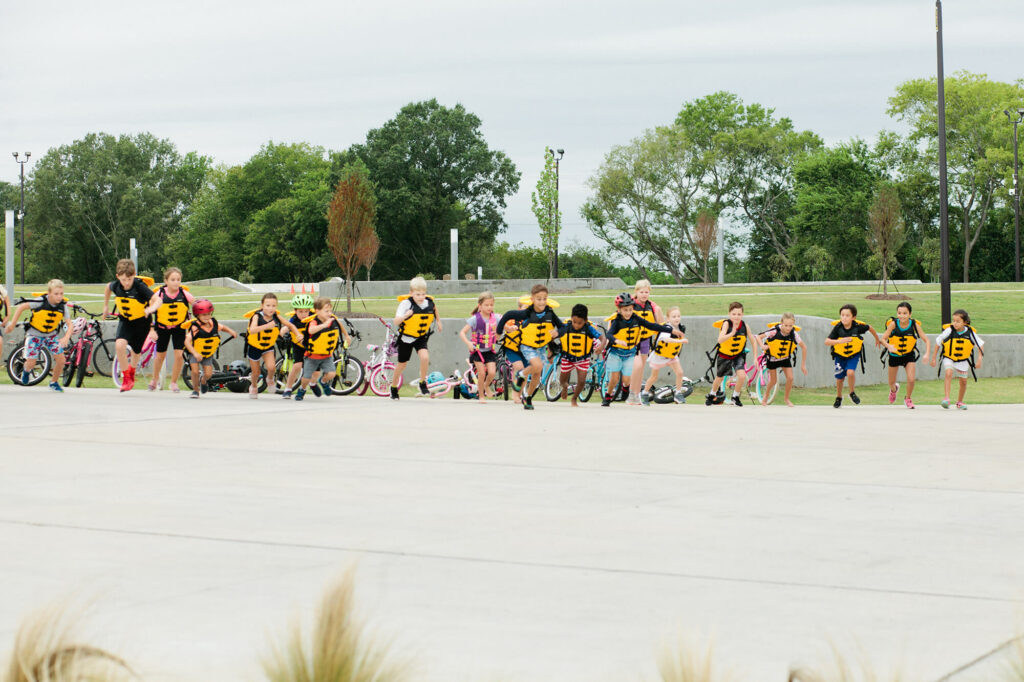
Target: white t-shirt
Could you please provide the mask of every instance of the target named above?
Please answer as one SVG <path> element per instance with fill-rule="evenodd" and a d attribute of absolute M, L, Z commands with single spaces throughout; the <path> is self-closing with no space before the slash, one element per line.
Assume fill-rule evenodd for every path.
<path fill-rule="evenodd" d="M 410 297 L 402 300 L 399 304 L 396 311 L 395 318 L 403 318 L 407 312 L 411 310 L 414 303 L 413 299 Z M 430 301 L 425 298 L 423 302 L 415 305 L 423 311 L 429 307 Z M 401 335 L 400 340 L 404 343 L 411 343 L 415 341 L 415 337 Z"/>

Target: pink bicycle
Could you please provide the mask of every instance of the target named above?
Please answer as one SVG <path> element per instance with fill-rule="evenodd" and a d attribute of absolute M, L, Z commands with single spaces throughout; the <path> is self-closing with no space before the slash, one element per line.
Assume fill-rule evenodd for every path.
<path fill-rule="evenodd" d="M 386 333 L 384 343 L 380 345 L 369 344 L 366 349 L 371 353 L 370 358 L 365 364 L 365 373 L 368 378 L 359 389 L 358 394 L 363 396 L 369 388 L 375 395 L 388 398 L 394 374 L 395 365 L 393 360 L 397 355 L 398 334 L 386 320 L 378 316 L 378 320 L 386 329 Z M 398 380 L 398 388 L 402 386 L 404 379 L 401 375 Z"/>

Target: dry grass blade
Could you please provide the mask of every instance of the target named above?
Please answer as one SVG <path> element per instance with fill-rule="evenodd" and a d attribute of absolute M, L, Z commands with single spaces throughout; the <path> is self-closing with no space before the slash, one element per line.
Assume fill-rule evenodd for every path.
<path fill-rule="evenodd" d="M 880 677 L 873 671 L 862 654 L 860 665 L 854 668 L 836 647 L 831 645 L 833 657 L 831 670 L 826 670 L 807 668 L 794 668 L 790 670 L 789 682 L 881 682 L 885 680 L 892 682 L 900 682 L 905 678 L 898 672 L 887 678 Z"/>
<path fill-rule="evenodd" d="M 732 678 L 727 673 L 717 672 L 714 663 L 714 646 L 710 640 L 702 653 L 699 648 L 682 643 L 674 649 L 666 649 L 659 658 L 658 664 L 659 674 L 661 682 L 726 682 Z"/>
<path fill-rule="evenodd" d="M 54 608 L 42 612 L 26 621 L 18 631 L 11 659 L 3 678 L 2 682 L 116 682 L 136 678 L 135 674 L 124 660 L 100 648 L 73 643 L 71 625 L 64 609 Z"/>
<path fill-rule="evenodd" d="M 305 643 L 301 627 L 297 624 L 292 626 L 283 649 L 278 647 L 262 665 L 269 682 L 396 682 L 403 677 L 401 668 L 388 660 L 386 648 L 370 642 L 363 631 L 362 624 L 356 621 L 354 614 L 352 575 L 350 571 L 326 591 L 322 600 L 309 644 Z"/>
<path fill-rule="evenodd" d="M 1024 682 L 1024 635 L 1015 638 L 1012 651 L 1008 654 L 1008 665 L 1005 677 L 1006 682 Z"/>

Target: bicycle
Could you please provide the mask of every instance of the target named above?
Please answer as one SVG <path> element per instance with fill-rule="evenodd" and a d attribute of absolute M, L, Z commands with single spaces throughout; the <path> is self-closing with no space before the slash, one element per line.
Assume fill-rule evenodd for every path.
<path fill-rule="evenodd" d="M 103 343 L 101 326 L 98 320 L 104 315 L 91 313 L 79 305 L 71 304 L 72 310 L 80 315 L 72 321 L 72 333 L 78 335 L 78 339 L 65 350 L 66 361 L 63 376 L 63 386 L 68 387 L 74 379 L 76 387 L 82 387 L 86 374 L 92 374 L 88 369 L 91 362 L 96 371 L 103 375 L 99 365 L 103 362 L 99 359 L 101 354 L 96 352 L 97 340 Z M 112 368 L 113 358 L 108 366 Z"/>
<path fill-rule="evenodd" d="M 9 378 L 16 385 L 33 386 L 44 380 L 49 374 L 53 359 L 49 351 L 44 347 L 40 347 L 34 368 L 30 371 L 29 382 L 22 382 L 21 378 L 27 358 L 25 356 L 25 339 L 12 350 L 5 364 Z M 20 304 L 38 299 L 20 297 L 12 304 L 16 307 Z M 27 320 L 18 324 L 27 332 L 31 324 Z"/>
<path fill-rule="evenodd" d="M 334 350 L 336 375 L 332 383 L 332 392 L 341 395 L 348 395 L 353 393 L 363 386 L 366 378 L 366 369 L 363 362 L 349 353 L 349 347 L 341 344 Z M 353 344 L 362 340 L 360 332 L 354 328 L 348 319 L 342 318 L 347 327 Z"/>
<path fill-rule="evenodd" d="M 395 365 L 391 358 L 397 357 L 397 350 L 398 334 L 386 320 L 378 316 L 378 320 L 386 327 L 385 342 L 381 345 L 366 345 L 372 356 L 364 365 L 364 372 L 370 376 L 362 386 L 359 395 L 364 395 L 367 389 L 371 390 L 375 395 L 388 398 L 394 374 Z M 404 377 L 399 375 L 397 387 L 401 388 L 404 382 Z"/>
<path fill-rule="evenodd" d="M 445 395 L 462 384 L 463 378 L 459 371 L 455 369 L 452 374 L 447 377 L 439 379 L 428 377 L 426 386 L 430 398 L 437 398 Z M 461 395 L 460 390 L 454 390 L 453 399 L 460 399 Z"/>
<path fill-rule="evenodd" d="M 225 388 L 234 393 L 246 393 L 251 385 L 251 369 L 246 359 L 236 360 L 229 364 L 227 368 L 221 369 L 219 363 L 219 352 L 228 343 L 232 341 L 234 337 L 226 340 L 219 344 L 213 358 L 213 371 L 210 378 L 205 381 L 208 390 L 213 391 Z M 185 352 L 183 362 L 182 377 L 186 386 L 191 390 L 196 390 L 191 380 L 191 365 L 194 361 L 190 353 Z M 262 367 L 257 384 L 257 390 L 261 393 L 266 391 L 268 386 L 267 373 Z M 200 368 L 200 376 L 202 379 L 202 368 Z"/>
<path fill-rule="evenodd" d="M 769 382 L 769 373 L 767 369 L 767 355 L 762 353 L 756 356 L 753 362 L 745 365 L 744 370 L 747 377 L 746 392 L 760 404 L 766 395 L 766 388 Z M 702 379 L 712 385 L 715 378 L 715 366 L 717 362 L 717 356 L 714 350 L 705 352 L 710 364 Z M 736 375 L 732 375 L 725 382 L 725 388 L 736 389 Z M 778 385 L 777 381 L 766 401 L 771 402 L 774 398 Z"/>
<path fill-rule="evenodd" d="M 147 338 L 139 355 L 139 359 L 136 371 L 137 375 L 152 377 L 152 364 L 156 354 L 156 340 Z M 122 382 L 122 371 L 116 355 L 116 339 L 108 339 L 99 344 L 105 349 L 101 352 L 107 353 L 114 350 L 111 371 L 111 377 L 115 386 L 120 389 Z M 166 365 L 157 379 L 161 383 L 166 369 Z M 130 359 L 132 352 L 131 348 L 127 348 L 126 351 Z"/>

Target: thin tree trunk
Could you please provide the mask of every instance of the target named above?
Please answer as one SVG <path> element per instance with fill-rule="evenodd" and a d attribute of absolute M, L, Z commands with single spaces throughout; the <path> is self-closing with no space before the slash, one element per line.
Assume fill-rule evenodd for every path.
<path fill-rule="evenodd" d="M 346 311 L 350 314 L 352 310 L 351 306 L 352 292 L 352 282 L 350 278 L 346 277 L 346 300 L 347 298 L 346 307 Z"/>

